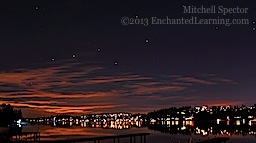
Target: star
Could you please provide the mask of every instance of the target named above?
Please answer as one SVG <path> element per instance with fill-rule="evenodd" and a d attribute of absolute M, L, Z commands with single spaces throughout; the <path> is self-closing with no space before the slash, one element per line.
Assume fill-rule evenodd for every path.
<path fill-rule="evenodd" d="M 71 56 L 74 58 L 77 56 L 74 54 Z"/>
<path fill-rule="evenodd" d="M 150 41 L 147 39 L 144 41 L 147 43 Z"/>
<path fill-rule="evenodd" d="M 40 8 L 37 6 L 34 8 L 37 10 Z"/>
<path fill-rule="evenodd" d="M 214 28 L 217 30 L 220 28 L 217 26 Z"/>
<path fill-rule="evenodd" d="M 252 24 L 255 25 L 255 21 L 253 21 Z"/>
<path fill-rule="evenodd" d="M 53 61 L 55 61 L 55 58 L 50 59 Z"/>
<path fill-rule="evenodd" d="M 99 52 L 102 50 L 99 48 L 96 50 Z"/>
<path fill-rule="evenodd" d="M 139 18 L 138 14 L 137 16 L 136 14 L 135 18 Z"/>
<path fill-rule="evenodd" d="M 114 65 L 118 65 L 118 62 L 116 61 L 115 60 Z"/>
<path fill-rule="evenodd" d="M 255 27 L 253 27 L 252 30 L 255 31 Z"/>

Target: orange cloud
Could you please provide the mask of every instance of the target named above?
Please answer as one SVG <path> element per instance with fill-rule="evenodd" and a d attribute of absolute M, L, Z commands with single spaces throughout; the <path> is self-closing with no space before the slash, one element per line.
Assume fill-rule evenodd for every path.
<path fill-rule="evenodd" d="M 21 107 L 39 110 L 50 113 L 65 113 L 69 114 L 74 113 L 79 114 L 87 112 L 105 111 L 116 107 L 128 105 L 140 105 L 140 103 L 135 100 L 141 100 L 141 97 L 146 98 L 148 102 L 157 100 L 166 101 L 171 101 L 177 103 L 182 99 L 185 106 L 187 101 L 188 100 L 195 100 L 198 96 L 189 97 L 189 93 L 192 92 L 191 88 L 198 85 L 215 85 L 223 83 L 234 84 L 233 80 L 219 78 L 212 74 L 201 76 L 206 79 L 199 79 L 195 77 L 181 77 L 181 75 L 169 75 L 158 77 L 150 76 L 146 76 L 130 73 L 112 73 L 112 75 L 104 75 L 105 71 L 103 67 L 89 66 L 80 66 L 79 63 L 62 63 L 62 66 L 54 66 L 41 69 L 22 69 L 9 72 L 0 72 L 0 100 L 6 100 L 0 102 L 1 103 L 9 103 L 16 107 Z M 71 105 L 79 101 L 79 106 Z M 85 105 L 90 102 L 95 103 L 94 105 Z M 177 96 L 183 93 L 187 94 L 183 96 Z M 132 97 L 133 95 L 137 96 L 136 99 Z M 111 103 L 121 103 L 117 105 Z M 146 102 L 145 105 L 149 106 Z"/>
<path fill-rule="evenodd" d="M 3 94 L 3 92 L 0 96 L 0 98 L 9 98 L 7 99 L 13 98 L 11 99 L 18 98 L 48 98 L 59 99 L 63 98 L 68 99 L 85 98 L 102 97 L 112 96 L 116 96 L 116 92 L 114 90 L 111 92 L 91 92 L 84 94 L 65 94 L 55 93 L 43 92 L 32 94 L 26 94 L 22 95 L 18 94 L 14 94 L 8 95 L 10 94 Z"/>
<path fill-rule="evenodd" d="M 65 105 L 56 105 L 52 106 L 51 104 L 62 103 L 64 102 L 48 101 L 29 101 L 23 102 L 5 101 L 0 101 L 0 104 L 4 104 L 2 103 L 9 104 L 15 107 L 25 107 L 29 108 L 42 110 L 45 112 L 59 114 L 80 114 L 85 113 L 88 111 L 98 109 L 112 108 L 122 106 L 126 106 L 124 105 L 112 105 L 101 103 L 103 105 L 85 105 L 81 106 Z M 48 103 L 48 105 L 47 105 L 42 103 Z"/>

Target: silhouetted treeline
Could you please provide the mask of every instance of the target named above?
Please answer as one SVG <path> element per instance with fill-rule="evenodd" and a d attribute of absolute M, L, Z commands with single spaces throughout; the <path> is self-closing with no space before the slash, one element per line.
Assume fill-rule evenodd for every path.
<path fill-rule="evenodd" d="M 191 116 L 192 114 L 193 113 L 188 111 L 191 111 L 191 107 L 189 106 L 184 106 L 179 108 L 174 107 L 168 108 L 167 110 L 167 108 L 151 112 L 147 114 L 147 119 L 156 119 L 161 120 L 161 118 L 165 118 L 163 119 L 174 117 L 183 118 L 184 115 L 187 118 Z M 182 111 L 183 113 L 183 114 L 181 113 Z"/>
<path fill-rule="evenodd" d="M 15 121 L 16 121 L 22 118 L 22 114 L 21 110 L 14 110 L 14 109 L 10 104 L 6 105 L 7 104 L 3 104 L 1 105 L 0 114 L 0 126 L 7 126 Z"/>
<path fill-rule="evenodd" d="M 147 119 L 162 120 L 170 119 L 173 120 L 177 117 L 177 120 L 184 120 L 189 117 L 193 117 L 193 120 L 215 120 L 219 119 L 224 120 L 234 120 L 245 119 L 247 122 L 255 117 L 256 117 L 256 104 L 252 105 L 254 106 L 247 107 L 244 105 L 240 106 L 242 107 L 234 106 L 213 106 L 209 109 L 208 106 L 200 106 L 202 107 L 197 106 L 193 108 L 189 106 L 184 106 L 179 108 L 173 107 L 167 109 L 163 109 L 156 111 L 151 112 L 147 114 Z"/>

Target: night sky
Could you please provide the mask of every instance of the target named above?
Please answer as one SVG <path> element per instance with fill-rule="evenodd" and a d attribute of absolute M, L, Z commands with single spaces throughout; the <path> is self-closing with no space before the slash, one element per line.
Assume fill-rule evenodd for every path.
<path fill-rule="evenodd" d="M 99 0 L 95 1 L 77 0 L 40 0 L 0 0 L 0 104 L 5 103 L 22 110 L 24 117 L 48 116 L 58 114 L 73 114 L 77 115 L 94 113 L 115 112 L 145 113 L 162 108 L 203 105 L 239 105 L 244 104 L 248 106 L 256 104 L 256 75 L 256 31 L 254 31 L 256 16 L 256 1 L 215 0 L 197 1 L 174 0 L 150 1 L 114 1 Z M 195 16 L 199 19 L 248 19 L 248 24 L 232 24 L 228 27 L 223 24 L 152 24 L 152 16 L 161 19 L 190 19 Z M 215 6 L 216 13 L 184 13 L 184 8 L 189 6 L 210 8 L 211 4 Z M 148 19 L 149 25 L 138 24 L 122 25 L 121 21 L 122 17 Z M 218 13 L 218 6 L 225 8 L 248 8 L 247 13 Z"/>

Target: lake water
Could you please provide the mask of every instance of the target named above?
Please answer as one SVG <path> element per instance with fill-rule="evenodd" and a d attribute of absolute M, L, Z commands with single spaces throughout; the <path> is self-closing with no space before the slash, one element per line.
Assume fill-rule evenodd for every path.
<path fill-rule="evenodd" d="M 67 127 L 58 127 L 50 125 L 34 124 L 36 125 L 26 125 L 22 127 L 22 132 L 40 132 L 40 140 L 57 140 L 77 138 L 87 138 L 99 136 L 103 136 L 120 135 L 124 134 L 143 133 L 150 133 L 150 135 L 146 136 L 146 143 L 167 143 L 176 142 L 180 141 L 180 143 L 188 143 L 189 138 L 193 138 L 194 142 L 197 142 L 218 137 L 229 137 L 228 143 L 255 143 L 256 139 L 255 135 L 251 135 L 247 134 L 242 135 L 242 132 L 238 131 L 238 134 L 225 134 L 225 130 L 223 134 L 211 134 L 209 131 L 209 134 L 205 135 L 200 134 L 196 134 L 194 130 L 199 128 L 193 127 L 191 132 L 183 130 L 184 132 L 180 130 L 182 127 L 178 130 L 177 130 L 176 126 L 174 132 L 170 132 L 166 131 L 166 128 L 162 128 L 142 127 L 132 127 L 132 126 L 128 129 L 113 129 L 97 127 L 84 127 L 76 125 L 71 126 Z M 119 143 L 130 143 L 130 138 L 121 138 Z M 113 139 L 111 140 L 103 140 L 99 143 L 113 143 Z M 140 137 L 136 137 L 136 143 L 140 142 Z M 85 143 L 94 143 L 92 141 Z M 252 131 L 252 134 L 256 133 Z"/>

